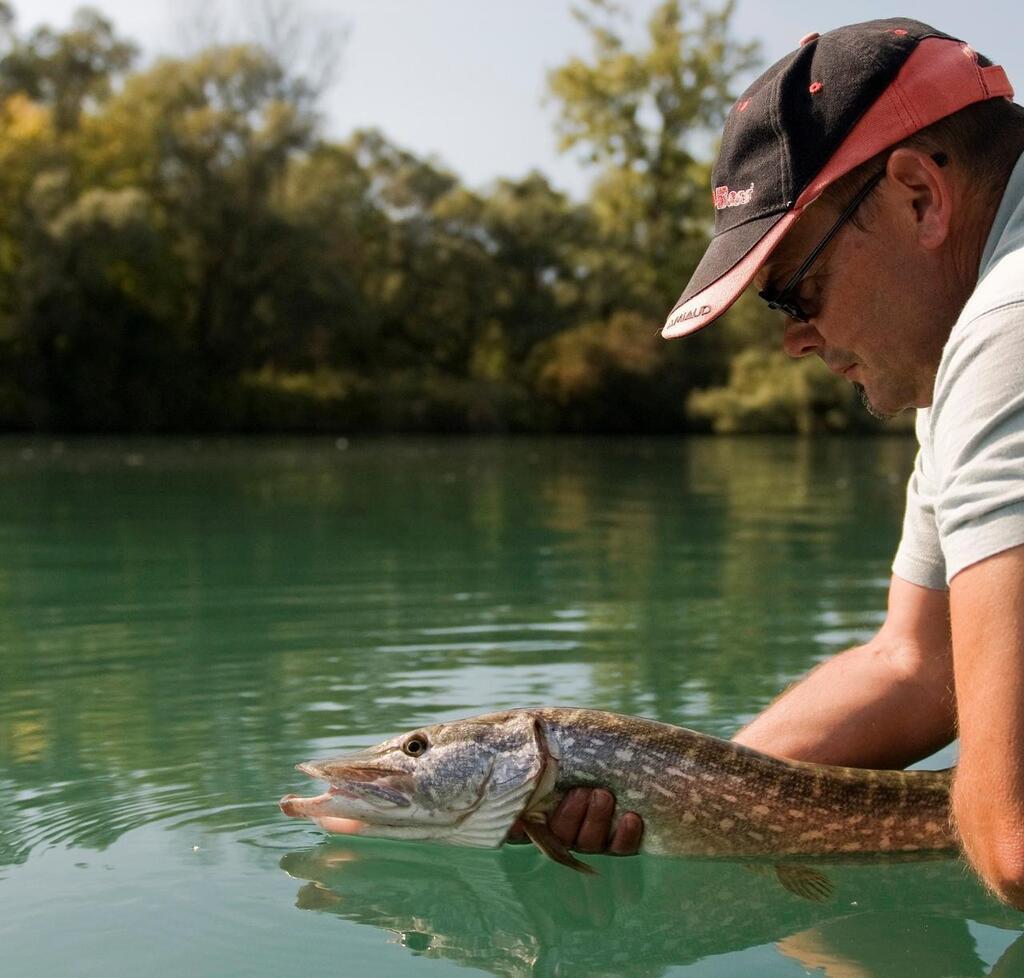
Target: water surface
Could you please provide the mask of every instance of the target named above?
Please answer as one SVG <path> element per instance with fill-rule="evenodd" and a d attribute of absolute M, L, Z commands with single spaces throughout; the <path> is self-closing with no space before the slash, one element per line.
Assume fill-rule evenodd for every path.
<path fill-rule="evenodd" d="M 1 442 L 0 451 L 0 940 L 6 973 L 40 975 L 289 975 L 320 967 L 335 975 L 684 975 L 958 976 L 1024 974 L 1023 916 L 999 908 L 955 861 L 827 868 L 837 895 L 825 906 L 802 901 L 740 865 L 650 858 L 594 860 L 602 875 L 584 879 L 520 846 L 495 852 L 333 838 L 278 813 L 278 796 L 310 787 L 294 762 L 356 748 L 420 724 L 510 706 L 565 702 L 633 713 L 728 736 L 786 684 L 828 654 L 869 637 L 880 622 L 913 446 L 909 441 L 693 440 L 685 441 L 571 441 Z"/>

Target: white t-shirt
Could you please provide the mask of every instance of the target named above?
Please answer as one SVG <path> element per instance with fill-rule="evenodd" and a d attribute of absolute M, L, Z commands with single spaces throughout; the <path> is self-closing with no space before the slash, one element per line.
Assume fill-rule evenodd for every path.
<path fill-rule="evenodd" d="M 953 328 L 942 353 L 931 407 L 918 410 L 916 427 L 919 449 L 908 487 L 902 539 L 891 568 L 898 577 L 924 587 L 943 589 L 960 570 L 1001 551 L 1024 544 L 1024 155 L 1013 170 L 984 248 L 977 284 Z"/>

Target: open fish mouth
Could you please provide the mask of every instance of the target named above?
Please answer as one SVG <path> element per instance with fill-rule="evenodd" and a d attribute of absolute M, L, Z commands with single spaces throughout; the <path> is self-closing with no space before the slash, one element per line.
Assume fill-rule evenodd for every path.
<path fill-rule="evenodd" d="M 329 831 L 355 835 L 357 827 L 363 828 L 369 823 L 360 816 L 407 808 L 411 805 L 407 783 L 403 784 L 404 774 L 391 770 L 355 767 L 346 771 L 344 777 L 326 777 L 323 768 L 315 762 L 306 762 L 296 767 L 311 777 L 330 781 L 327 791 L 312 797 L 289 794 L 280 799 L 279 806 L 282 812 L 290 817 L 311 819 Z"/>

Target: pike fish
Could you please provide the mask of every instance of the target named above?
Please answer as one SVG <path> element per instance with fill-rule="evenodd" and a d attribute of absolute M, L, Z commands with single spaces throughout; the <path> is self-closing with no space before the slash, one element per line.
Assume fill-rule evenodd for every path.
<path fill-rule="evenodd" d="M 879 771 L 784 761 L 702 733 L 638 717 L 570 707 L 542 707 L 505 711 L 427 726 L 348 756 L 299 764 L 297 769 L 329 785 L 316 797 L 284 796 L 279 807 L 288 816 L 311 819 L 333 833 L 409 840 L 431 840 L 472 847 L 500 847 L 515 822 L 520 821 L 530 839 L 549 857 L 585 873 L 593 870 L 570 853 L 547 827 L 546 817 L 573 786 L 603 786 L 615 793 L 620 811 L 634 810 L 644 819 L 642 853 L 740 860 L 773 868 L 782 885 L 804 897 L 821 901 L 830 894 L 828 879 L 797 861 L 815 857 L 841 859 L 882 854 L 928 856 L 954 851 L 957 845 L 949 814 L 950 771 Z"/>

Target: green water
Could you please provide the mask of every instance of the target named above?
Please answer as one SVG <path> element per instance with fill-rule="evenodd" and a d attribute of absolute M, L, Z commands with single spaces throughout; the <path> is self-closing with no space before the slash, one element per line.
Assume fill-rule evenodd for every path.
<path fill-rule="evenodd" d="M 422 723 L 509 706 L 568 702 L 635 713 L 726 735 L 821 657 L 870 635 L 879 622 L 913 446 L 905 440 L 818 443 L 767 440 L 452 442 L 0 443 L 0 974 L 35 976 L 546 975 L 970 976 L 1024 974 L 1024 918 L 991 902 L 956 861 L 826 868 L 837 894 L 824 906 L 803 901 L 738 865 L 652 858 L 592 859 L 601 876 L 585 879 L 520 846 L 496 852 L 335 838 L 277 812 L 278 796 L 311 787 L 293 763 L 358 747 Z"/>

